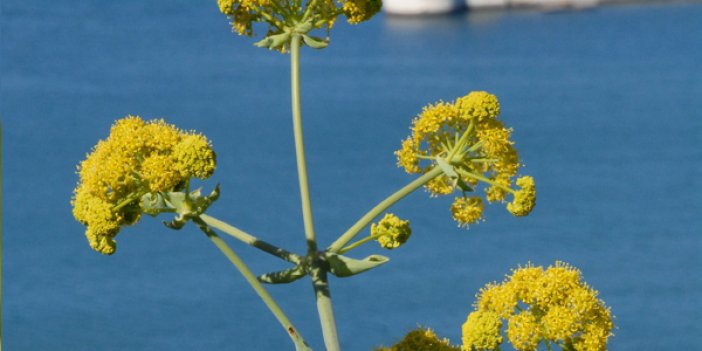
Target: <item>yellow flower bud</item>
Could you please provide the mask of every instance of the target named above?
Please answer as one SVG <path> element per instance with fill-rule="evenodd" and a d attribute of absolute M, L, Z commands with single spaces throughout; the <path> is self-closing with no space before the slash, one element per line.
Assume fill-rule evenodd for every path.
<path fill-rule="evenodd" d="M 513 143 L 509 140 L 512 130 L 504 127 L 501 122 L 493 118 L 490 123 L 480 124 L 483 125 L 490 125 L 490 128 L 479 128 L 476 133 L 477 137 L 482 143 L 482 147 L 488 157 L 492 158 L 496 158 L 500 157 L 504 154 L 509 152 Z"/>
<path fill-rule="evenodd" d="M 460 118 L 467 120 L 474 119 L 480 121 L 491 118 L 494 118 L 498 116 L 500 112 L 500 107 L 498 99 L 495 95 L 482 91 L 474 91 L 456 101 L 456 105 L 460 113 Z"/>
<path fill-rule="evenodd" d="M 466 321 L 462 326 L 462 334 L 463 350 L 496 350 L 503 341 L 503 338 L 500 333 L 502 326 L 502 322 L 498 314 L 490 311 L 474 311 L 469 314 Z"/>
<path fill-rule="evenodd" d="M 86 237 L 88 240 L 90 247 L 99 252 L 106 255 L 111 255 L 115 252 L 116 248 L 116 243 L 114 238 L 117 234 L 119 230 L 118 228 L 111 231 L 105 232 L 100 231 L 94 228 L 89 226 L 86 231 Z"/>
<path fill-rule="evenodd" d="M 74 200 L 72 200 L 74 217 L 80 222 L 104 232 L 109 231 L 119 226 L 116 217 L 112 211 L 112 204 L 90 193 L 90 190 L 84 187 L 79 187 L 76 191 Z"/>
<path fill-rule="evenodd" d="M 234 11 L 233 8 L 235 1 L 236 0 L 217 0 L 217 3 L 221 13 L 227 15 L 233 15 Z"/>
<path fill-rule="evenodd" d="M 424 350 L 429 351 L 459 351 L 459 348 L 450 344 L 449 340 L 445 338 L 441 339 L 430 329 L 424 329 L 420 327 L 415 330 L 409 332 L 401 341 L 389 348 L 381 348 L 376 351 L 420 351 Z"/>
<path fill-rule="evenodd" d="M 503 202 L 505 199 L 508 191 L 504 189 L 510 187 L 511 180 L 509 176 L 503 173 L 501 173 L 491 180 L 498 185 L 492 185 L 486 189 L 485 187 L 486 199 L 490 202 Z"/>
<path fill-rule="evenodd" d="M 513 201 L 507 205 L 507 210 L 515 216 L 526 216 L 531 212 L 535 204 L 536 198 L 536 193 L 533 177 L 528 176 L 517 178 L 516 185 L 522 188 L 515 193 Z"/>
<path fill-rule="evenodd" d="M 561 262 L 556 262 L 556 265 L 550 267 L 544 272 L 544 276 L 539 283 L 540 287 L 535 294 L 536 299 L 535 304 L 541 308 L 546 309 L 550 306 L 565 304 L 574 291 L 580 287 L 581 283 L 581 278 L 580 271 L 568 265 Z"/>
<path fill-rule="evenodd" d="M 393 249 L 399 247 L 407 241 L 411 234 L 411 230 L 408 220 L 402 220 L 393 214 L 388 213 L 377 223 L 371 224 L 371 236 L 376 238 L 376 239 L 381 246 L 386 249 Z"/>
<path fill-rule="evenodd" d="M 536 293 L 541 286 L 539 285 L 544 274 L 542 267 L 535 267 L 529 264 L 527 266 L 516 269 L 509 278 L 509 283 L 516 294 L 518 299 L 526 303 L 530 304 L 534 302 L 536 298 Z"/>
<path fill-rule="evenodd" d="M 494 284 L 492 283 L 487 285 L 480 291 L 476 305 L 479 310 L 495 312 L 502 318 L 507 318 L 513 314 L 518 302 L 518 300 L 516 292 L 510 284 Z"/>
<path fill-rule="evenodd" d="M 182 132 L 178 130 L 175 126 L 166 123 L 163 119 L 149 121 L 149 122 L 144 125 L 142 132 L 144 136 L 144 146 L 148 151 L 148 153 L 158 152 L 159 153 L 170 153 L 174 146 L 179 143 L 182 137 Z"/>
<path fill-rule="evenodd" d="M 236 8 L 231 15 L 233 20 L 231 24 L 232 25 L 232 29 L 240 35 L 249 36 L 253 36 L 253 27 L 254 17 L 251 13 L 246 7 L 241 6 Z"/>
<path fill-rule="evenodd" d="M 157 154 L 155 154 L 146 158 L 141 165 L 142 168 L 141 173 L 142 177 L 148 184 L 150 191 L 155 192 L 159 192 L 172 190 L 183 178 L 175 168 L 173 158 L 169 156 Z"/>
<path fill-rule="evenodd" d="M 508 145 L 505 152 L 497 156 L 495 162 L 490 166 L 499 174 L 503 174 L 506 176 L 511 177 L 515 175 L 519 167 L 519 159 L 517 151 L 512 145 Z"/>
<path fill-rule="evenodd" d="M 173 157 L 175 161 L 175 168 L 183 176 L 187 178 L 194 177 L 201 179 L 206 179 L 212 175 L 215 169 L 216 163 L 216 156 L 210 145 L 208 140 L 203 136 L 199 134 L 190 134 L 183 137 L 180 143 L 175 146 L 173 150 Z"/>
<path fill-rule="evenodd" d="M 342 0 L 343 2 L 342 10 L 349 23 L 356 24 L 367 20 L 380 11 L 382 4 L 382 0 Z"/>
<path fill-rule="evenodd" d="M 445 132 L 449 122 L 454 121 L 458 115 L 458 111 L 453 104 L 442 102 L 424 107 L 422 113 L 414 120 L 413 131 L 414 144 L 418 145 L 423 141 L 427 143 L 431 146 L 441 141 L 441 137 L 445 136 Z"/>
<path fill-rule="evenodd" d="M 586 325 L 581 335 L 574 341 L 574 349 L 578 351 L 606 351 L 609 337 L 613 335 L 611 331 L 613 327 L 611 312 L 606 308 L 602 306 L 598 306 L 598 313 Z"/>
<path fill-rule="evenodd" d="M 546 314 L 542 318 L 544 332 L 544 336 L 549 339 L 555 341 L 559 340 L 564 341 L 573 337 L 579 330 L 577 315 L 574 310 L 558 305 L 550 308 Z"/>
<path fill-rule="evenodd" d="M 84 187 L 79 187 L 76 191 L 75 197 L 73 201 L 73 214 L 76 219 L 87 226 L 86 233 L 85 233 L 91 247 L 104 254 L 110 254 L 114 253 L 115 243 L 112 238 L 118 233 L 120 227 L 120 223 L 119 219 L 112 210 L 112 204 L 96 196 L 92 195 L 88 189 Z"/>
<path fill-rule="evenodd" d="M 398 167 L 403 167 L 407 173 L 411 174 L 416 173 L 420 173 L 421 169 L 419 166 L 419 161 L 417 156 L 420 152 L 415 146 L 413 140 L 410 138 L 406 138 L 402 143 L 402 148 L 394 153 L 398 159 Z"/>
<path fill-rule="evenodd" d="M 477 223 L 481 219 L 484 206 L 481 197 L 456 197 L 451 207 L 451 211 L 454 219 L 458 222 L 460 227 L 467 227 L 471 224 Z"/>
<path fill-rule="evenodd" d="M 435 178 L 428 182 L 425 186 L 426 190 L 431 194 L 429 195 L 433 197 L 441 195 L 447 195 L 452 193 L 454 189 L 450 179 L 446 175 L 442 175 Z"/>
<path fill-rule="evenodd" d="M 535 351 L 540 340 L 540 327 L 535 316 L 529 311 L 524 311 L 509 318 L 508 323 L 507 336 L 510 342 L 516 350 L 523 351 Z"/>

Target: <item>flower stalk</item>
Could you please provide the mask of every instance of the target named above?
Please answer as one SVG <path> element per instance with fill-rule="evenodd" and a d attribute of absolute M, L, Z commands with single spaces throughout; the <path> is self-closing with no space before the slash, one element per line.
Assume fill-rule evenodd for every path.
<path fill-rule="evenodd" d="M 300 67 L 299 58 L 301 43 L 301 35 L 294 34 L 291 43 L 291 88 L 293 124 L 298 175 L 304 224 L 305 234 L 308 246 L 308 251 L 313 252 L 317 250 L 314 226 L 312 212 L 305 156 L 300 97 Z"/>
<path fill-rule="evenodd" d="M 294 34 L 290 44 L 291 66 L 291 91 L 293 124 L 298 174 L 301 198 L 305 235 L 308 247 L 308 257 L 314 257 L 311 263 L 310 273 L 313 283 L 319 316 L 326 348 L 329 351 L 336 351 L 340 350 L 327 276 L 328 269 L 326 263 L 317 254 L 317 245 L 314 227 L 306 166 L 303 137 L 300 95 L 300 59 L 301 35 Z"/>
<path fill-rule="evenodd" d="M 346 246 L 338 251 L 339 254 L 343 254 L 366 243 L 379 238 L 380 237 L 384 235 L 385 234 L 379 234 L 375 235 L 370 235 L 355 242 Z"/>
<path fill-rule="evenodd" d="M 408 195 L 436 177 L 443 173 L 439 167 L 434 167 L 426 173 L 413 181 L 383 200 L 379 203 L 363 216 L 333 243 L 328 247 L 327 251 L 337 253 L 347 244 L 357 236 L 359 232 L 367 226 L 377 217 L 393 205 Z"/>
<path fill-rule="evenodd" d="M 363 244 L 372 240 L 376 240 L 381 247 L 390 250 L 400 247 L 410 238 L 412 231 L 409 224 L 409 220 L 403 220 L 391 213 L 387 213 L 379 222 L 371 225 L 370 231 L 370 235 L 347 246 L 341 249 L 339 253 L 342 254 L 347 252 Z"/>
<path fill-rule="evenodd" d="M 209 226 L 217 229 L 249 245 L 294 264 L 297 265 L 302 262 L 303 258 L 298 255 L 259 239 L 229 224 L 211 216 L 202 213 L 199 218 Z"/>
<path fill-rule="evenodd" d="M 248 267 L 234 252 L 207 224 L 201 217 L 196 217 L 192 219 L 213 243 L 229 260 L 241 273 L 245 279 L 259 296 L 287 333 L 295 345 L 297 351 L 311 351 L 304 339 L 272 297 L 265 289 Z"/>

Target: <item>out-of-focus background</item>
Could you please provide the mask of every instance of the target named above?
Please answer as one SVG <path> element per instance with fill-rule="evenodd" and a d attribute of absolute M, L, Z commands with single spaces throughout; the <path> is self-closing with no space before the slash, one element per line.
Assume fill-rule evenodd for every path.
<path fill-rule="evenodd" d="M 333 29 L 331 45 L 323 51 L 302 49 L 303 114 L 315 221 L 321 245 L 328 244 L 377 202 L 413 179 L 395 166 L 394 152 L 408 133 L 411 120 L 427 103 L 454 99 L 472 90 L 486 90 L 500 97 L 503 121 L 514 128 L 513 137 L 525 166 L 521 171 L 537 179 L 538 204 L 529 218 L 513 218 L 500 204 L 486 207 L 485 221 L 466 230 L 457 228 L 448 211 L 452 198 L 431 198 L 420 190 L 391 210 L 412 222 L 413 236 L 405 247 L 387 253 L 370 244 L 353 255 L 388 254 L 391 263 L 355 278 L 330 280 L 341 340 L 345 350 L 365 350 L 391 344 L 420 323 L 460 344 L 460 328 L 471 309 L 475 294 L 485 283 L 501 279 L 510 269 L 528 262 L 544 266 L 560 260 L 576 265 L 617 316 L 611 350 L 695 350 L 702 342 L 702 274 L 702 52 L 702 5 L 696 2 L 589 7 L 580 12 L 565 5 L 543 11 L 467 11 L 448 16 L 404 17 L 381 15 L 354 27 L 340 22 Z M 218 169 L 205 190 L 221 182 L 222 196 L 210 212 L 268 241 L 302 252 L 305 248 L 295 168 L 289 101 L 289 57 L 252 46 L 253 40 L 234 35 L 213 1 L 2 1 L 1 50 L 3 146 L 3 342 L 6 350 L 290 350 L 290 341 L 243 279 L 194 226 L 174 232 L 160 225 L 163 218 L 147 218 L 119 233 L 117 254 L 108 258 L 91 250 L 83 235 L 84 227 L 72 218 L 70 200 L 77 179 L 75 167 L 98 140 L 107 136 L 111 122 L 128 114 L 165 119 L 184 129 L 198 129 L 210 138 L 218 154 Z M 303 280 L 269 289 L 316 350 L 324 348 L 310 282 Z M 232 240 L 233 246 L 258 274 L 288 266 Z"/>

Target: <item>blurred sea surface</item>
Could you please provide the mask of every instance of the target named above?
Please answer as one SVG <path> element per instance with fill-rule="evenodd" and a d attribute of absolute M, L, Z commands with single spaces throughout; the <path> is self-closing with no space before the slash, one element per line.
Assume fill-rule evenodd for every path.
<path fill-rule="evenodd" d="M 392 343 L 420 323 L 460 344 L 460 329 L 480 288 L 528 262 L 546 266 L 560 259 L 578 267 L 617 317 L 611 350 L 695 350 L 702 344 L 702 257 L 702 7 L 699 3 L 612 7 L 562 13 L 514 12 L 473 13 L 433 18 L 390 18 L 380 15 L 357 27 L 338 22 L 331 34 L 331 46 L 321 51 L 302 49 L 302 91 L 305 138 L 316 228 L 322 247 L 330 243 L 369 208 L 413 179 L 396 167 L 394 154 L 423 105 L 461 96 L 472 90 L 486 90 L 500 97 L 503 121 L 514 129 L 513 137 L 525 167 L 520 171 L 537 179 L 538 205 L 529 217 L 515 219 L 499 203 L 487 207 L 484 221 L 464 231 L 449 216 L 452 197 L 432 198 L 420 190 L 391 209 L 412 222 L 413 236 L 405 247 L 384 253 L 373 243 L 351 255 L 387 254 L 392 262 L 358 277 L 330 280 L 342 346 L 348 350 L 367 350 Z M 285 333 L 236 271 L 192 224 L 174 232 L 160 225 L 165 218 L 147 218 L 119 233 L 117 254 L 108 258 L 90 250 L 83 235 L 84 227 L 72 218 L 70 200 L 77 179 L 75 168 L 116 119 L 132 114 L 148 119 L 162 117 L 184 129 L 195 129 L 210 137 L 218 154 L 218 171 L 203 185 L 206 191 L 221 182 L 222 195 L 210 212 L 263 239 L 301 253 L 305 248 L 295 167 L 289 97 L 289 56 L 252 47 L 253 40 L 234 35 L 213 1 L 2 1 L 1 50 L 3 146 L 3 340 L 6 350 L 284 350 L 292 347 Z M 310 282 L 306 280 L 269 288 L 315 350 L 324 348 Z M 259 273 L 286 268 L 286 264 L 231 240 L 232 247 Z"/>

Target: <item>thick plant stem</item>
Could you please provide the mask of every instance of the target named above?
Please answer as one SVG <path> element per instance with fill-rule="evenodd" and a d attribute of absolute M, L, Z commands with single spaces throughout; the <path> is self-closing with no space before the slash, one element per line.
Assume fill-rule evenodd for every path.
<path fill-rule="evenodd" d="M 441 167 L 435 167 L 423 175 L 391 195 L 377 205 L 363 216 L 333 243 L 326 251 L 337 253 L 374 219 L 394 204 L 428 182 L 442 173 Z"/>
<path fill-rule="evenodd" d="M 319 258 L 317 251 L 317 246 L 313 221 L 304 149 L 301 109 L 300 104 L 300 56 L 301 38 L 300 34 L 294 34 L 290 44 L 291 56 L 291 87 L 293 124 L 299 183 L 305 232 L 308 248 L 308 257 L 315 257 L 310 274 L 312 278 L 324 340 L 327 351 L 339 351 L 340 349 L 327 278 L 327 268 L 324 261 Z"/>
<path fill-rule="evenodd" d="M 298 255 L 261 240 L 229 224 L 218 219 L 201 213 L 200 218 L 209 226 L 215 228 L 249 245 L 294 264 L 300 264 L 303 258 Z"/>
<path fill-rule="evenodd" d="M 266 305 L 282 326 L 295 345 L 297 351 L 311 351 L 299 332 L 293 325 L 269 293 L 265 289 L 255 276 L 245 264 L 234 252 L 207 224 L 201 217 L 195 217 L 192 220 L 207 236 L 215 245 L 230 261 L 240 272 Z"/>
<path fill-rule="evenodd" d="M 296 34 L 291 41 L 291 85 L 293 125 L 295 140 L 295 145 L 299 183 L 305 232 L 309 252 L 315 252 L 317 248 L 313 220 L 305 157 L 301 110 L 300 97 L 300 63 L 299 57 L 301 42 L 301 36 Z"/>
<path fill-rule="evenodd" d="M 309 272 L 313 283 L 317 307 L 325 344 L 327 351 L 339 351 L 340 347 L 333 309 L 327 274 L 329 270 L 328 263 L 324 260 L 322 255 L 316 255 L 313 261 L 312 266 Z"/>

